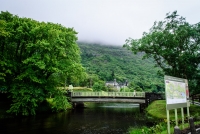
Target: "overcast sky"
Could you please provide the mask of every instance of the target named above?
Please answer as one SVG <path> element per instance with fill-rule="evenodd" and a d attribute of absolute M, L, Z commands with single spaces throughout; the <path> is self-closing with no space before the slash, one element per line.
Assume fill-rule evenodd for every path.
<path fill-rule="evenodd" d="M 155 21 L 165 20 L 164 19 L 167 13 L 177 10 L 178 14 L 186 18 L 189 23 L 194 24 L 200 21 L 200 0 L 0 0 L 0 11 L 8 11 L 13 14 L 17 15 L 21 17 L 26 17 L 41 21 L 57 23 L 61 24 L 67 27 L 73 27 L 78 33 L 78 41 L 96 42 L 101 43 L 112 45 L 118 45 L 122 46 L 125 42 L 126 39 L 130 37 L 136 39 L 141 38 L 142 34 L 145 30 L 147 32 L 152 26 Z"/>

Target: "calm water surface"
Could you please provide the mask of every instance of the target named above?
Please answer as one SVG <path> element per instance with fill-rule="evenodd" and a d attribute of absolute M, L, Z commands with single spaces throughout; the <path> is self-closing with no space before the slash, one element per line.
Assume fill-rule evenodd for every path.
<path fill-rule="evenodd" d="M 130 126 L 137 127 L 144 125 L 146 122 L 143 115 L 139 113 L 139 104 L 117 103 L 88 103 L 85 108 L 81 109 L 74 109 L 70 111 L 60 113 L 52 114 L 38 115 L 34 117 L 9 119 L 0 119 L 0 134 L 125 134 Z"/>

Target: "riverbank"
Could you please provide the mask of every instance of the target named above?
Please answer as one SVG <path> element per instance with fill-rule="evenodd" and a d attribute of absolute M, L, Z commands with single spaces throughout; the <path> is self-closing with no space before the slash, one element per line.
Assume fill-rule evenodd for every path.
<path fill-rule="evenodd" d="M 166 134 L 167 132 L 167 125 L 166 108 L 166 101 L 164 100 L 159 100 L 152 102 L 146 109 L 146 113 L 148 118 L 152 118 L 152 120 L 157 120 L 158 122 L 153 126 L 149 128 L 148 128 L 145 126 L 144 126 L 140 128 L 130 128 L 129 131 L 130 134 L 138 134 L 147 132 L 151 134 L 155 133 Z M 190 108 L 190 116 L 195 118 L 197 122 L 196 121 L 196 125 L 200 124 L 200 114 L 199 116 L 200 111 L 200 107 L 193 105 L 191 105 Z M 173 110 L 170 110 L 170 116 L 171 128 L 171 132 L 173 132 L 173 128 L 175 125 L 175 115 Z M 178 118 L 180 126 L 179 127 L 183 130 L 189 127 L 189 124 L 187 123 L 185 123 L 183 127 L 181 124 L 181 111 L 182 110 L 178 109 Z M 187 114 L 186 109 L 184 109 L 184 116 L 186 121 L 184 122 L 187 122 L 187 118 L 186 120 Z"/>

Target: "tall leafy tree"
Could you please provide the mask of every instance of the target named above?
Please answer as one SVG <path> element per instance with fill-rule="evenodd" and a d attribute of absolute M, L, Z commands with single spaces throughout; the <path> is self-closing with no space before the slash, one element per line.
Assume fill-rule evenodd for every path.
<path fill-rule="evenodd" d="M 6 21 L 2 20 L 0 20 L 0 38 L 4 39 L 5 38 L 9 36 L 9 32 L 7 32 L 5 27 L 6 27 L 7 24 Z M 2 61 L 0 62 L 0 66 L 3 68 L 1 69 L 5 71 L 1 71 L 0 74 L 0 80 L 1 80 L 5 82 L 4 76 L 6 75 L 5 72 L 6 74 L 4 66 L 6 63 Z"/>
<path fill-rule="evenodd" d="M 1 64 L 0 72 L 4 75 L 1 75 L 2 79 L 0 82 L 1 86 L 6 87 L 9 93 L 12 100 L 11 108 L 7 111 L 9 112 L 18 115 L 18 114 L 27 115 L 31 114 L 34 115 L 39 105 L 47 98 L 52 97 L 56 98 L 54 103 L 58 106 L 58 110 L 65 109 L 67 104 L 67 100 L 62 91 L 57 89 L 56 87 L 60 86 L 61 83 L 65 83 L 67 78 L 69 84 L 74 81 L 78 82 L 80 80 L 84 77 L 84 69 L 80 62 L 80 51 L 78 46 L 76 43 L 77 38 L 76 36 L 77 32 L 72 28 L 67 28 L 59 24 L 40 22 L 27 18 L 21 18 L 17 16 L 13 15 L 8 12 L 1 12 L 0 17 L 0 22 L 3 22 L 0 28 L 4 28 L 7 33 L 3 32 L 0 33 L 0 58 Z M 54 106 L 54 111 L 56 108 Z"/>
<path fill-rule="evenodd" d="M 168 12 L 164 21 L 155 22 L 153 26 L 148 33 L 144 32 L 141 39 L 132 39 L 130 38 L 126 40 L 126 44 L 124 46 L 130 49 L 135 53 L 144 52 L 144 58 L 148 58 L 152 57 L 155 61 L 156 65 L 162 68 L 164 74 L 179 77 L 188 79 L 190 88 L 194 92 L 200 92 L 200 90 L 198 87 L 200 83 L 200 27 L 200 23 L 194 24 L 193 25 L 186 22 L 186 19 L 178 15 L 176 10 L 170 14 Z"/>

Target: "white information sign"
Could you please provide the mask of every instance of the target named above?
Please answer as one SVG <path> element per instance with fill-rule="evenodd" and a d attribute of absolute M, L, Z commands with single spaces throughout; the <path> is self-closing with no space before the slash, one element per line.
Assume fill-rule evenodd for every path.
<path fill-rule="evenodd" d="M 170 134 L 170 123 L 169 110 L 174 109 L 175 111 L 175 116 L 176 126 L 178 126 L 178 119 L 177 112 L 177 108 L 181 108 L 182 120 L 182 124 L 184 124 L 184 114 L 183 107 L 187 107 L 188 118 L 189 116 L 189 96 L 188 83 L 187 79 L 185 79 L 169 76 L 165 76 L 165 86 L 166 104 L 167 122 L 168 130 L 168 134 Z"/>
<path fill-rule="evenodd" d="M 185 103 L 187 102 L 186 97 L 186 91 L 185 87 L 186 87 L 185 83 L 173 81 L 166 80 L 165 82 L 166 86 L 166 96 L 167 104 L 172 104 L 181 103 Z"/>
<path fill-rule="evenodd" d="M 165 86 L 166 102 L 166 106 L 168 110 L 171 109 L 178 108 L 187 107 L 187 101 L 188 91 L 188 87 L 187 80 L 185 79 L 178 78 L 169 76 L 165 76 Z"/>

